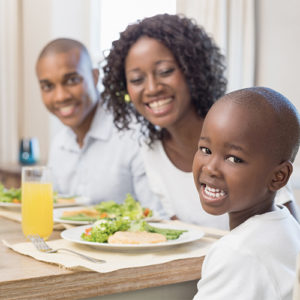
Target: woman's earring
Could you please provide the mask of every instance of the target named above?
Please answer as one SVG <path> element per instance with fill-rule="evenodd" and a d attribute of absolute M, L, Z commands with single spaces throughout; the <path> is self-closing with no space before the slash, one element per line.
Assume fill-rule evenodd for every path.
<path fill-rule="evenodd" d="M 124 97 L 124 101 L 126 102 L 130 102 L 131 100 L 129 94 L 125 94 Z"/>

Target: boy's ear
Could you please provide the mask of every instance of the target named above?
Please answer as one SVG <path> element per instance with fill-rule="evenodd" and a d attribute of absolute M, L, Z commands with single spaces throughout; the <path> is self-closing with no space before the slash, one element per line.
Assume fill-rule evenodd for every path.
<path fill-rule="evenodd" d="M 269 189 L 274 192 L 286 185 L 291 175 L 293 170 L 293 166 L 291 162 L 289 161 L 284 161 L 274 169 L 273 174 L 273 175 L 269 184 Z"/>

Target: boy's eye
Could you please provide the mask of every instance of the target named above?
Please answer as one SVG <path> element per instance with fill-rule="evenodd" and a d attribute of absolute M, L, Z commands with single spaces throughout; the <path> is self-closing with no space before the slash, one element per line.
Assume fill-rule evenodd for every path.
<path fill-rule="evenodd" d="M 200 151 L 204 153 L 205 154 L 211 154 L 211 152 L 208 148 L 204 147 L 199 147 Z"/>
<path fill-rule="evenodd" d="M 226 159 L 229 161 L 233 163 L 243 163 L 243 160 L 235 156 L 230 156 Z"/>

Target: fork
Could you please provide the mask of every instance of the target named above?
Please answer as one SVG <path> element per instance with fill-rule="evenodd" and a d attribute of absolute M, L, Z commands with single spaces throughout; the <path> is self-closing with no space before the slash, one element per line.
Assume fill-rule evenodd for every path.
<path fill-rule="evenodd" d="M 89 256 L 84 255 L 80 253 L 69 249 L 63 248 L 53 249 L 45 242 L 43 238 L 42 238 L 38 235 L 28 235 L 28 237 L 38 250 L 42 252 L 51 253 L 55 253 L 59 251 L 65 251 L 70 252 L 79 256 L 89 261 L 96 263 L 105 263 L 106 261 L 104 260 L 96 259 Z"/>

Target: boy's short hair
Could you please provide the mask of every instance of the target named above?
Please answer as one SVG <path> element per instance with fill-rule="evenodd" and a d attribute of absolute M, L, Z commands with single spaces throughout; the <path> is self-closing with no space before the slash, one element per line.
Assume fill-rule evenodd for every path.
<path fill-rule="evenodd" d="M 265 119 L 265 126 L 269 126 L 270 130 L 270 137 L 272 152 L 276 155 L 280 163 L 288 160 L 292 162 L 294 161 L 298 151 L 300 142 L 300 117 L 296 108 L 288 99 L 278 92 L 269 88 L 263 87 L 252 87 L 234 91 L 225 95 L 219 100 L 226 101 L 232 101 L 235 103 L 240 104 L 251 110 L 260 116 Z"/>

